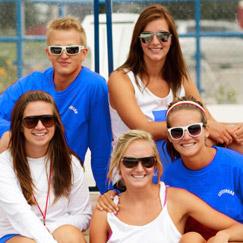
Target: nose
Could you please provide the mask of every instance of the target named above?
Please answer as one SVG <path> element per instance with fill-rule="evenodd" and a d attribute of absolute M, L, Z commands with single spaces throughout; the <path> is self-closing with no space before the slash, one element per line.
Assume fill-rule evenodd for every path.
<path fill-rule="evenodd" d="M 160 40 L 158 38 L 154 32 L 151 43 L 160 44 Z"/>
<path fill-rule="evenodd" d="M 191 137 L 189 132 L 186 128 L 184 131 L 183 139 L 190 139 Z"/>
<path fill-rule="evenodd" d="M 63 50 L 60 56 L 60 57 L 64 58 L 68 58 L 69 56 L 68 54 L 67 56 L 66 50 Z"/>
<path fill-rule="evenodd" d="M 140 160 L 138 164 L 136 167 L 135 167 L 137 171 L 143 171 L 144 169 L 144 168 L 142 164 Z"/>
<path fill-rule="evenodd" d="M 35 128 L 36 129 L 42 129 L 46 127 L 42 124 L 41 120 L 38 120 L 38 122 Z"/>

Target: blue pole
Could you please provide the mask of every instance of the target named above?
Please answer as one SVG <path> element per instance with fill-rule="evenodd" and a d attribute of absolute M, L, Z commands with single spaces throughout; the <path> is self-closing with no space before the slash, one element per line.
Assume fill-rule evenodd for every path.
<path fill-rule="evenodd" d="M 16 27 L 16 35 L 17 39 L 16 44 L 16 49 L 17 57 L 16 55 L 17 61 L 17 76 L 19 79 L 22 75 L 23 69 L 23 25 L 24 27 L 23 19 L 24 3 L 25 2 L 21 0 L 17 0 L 16 3 L 16 20 L 17 18 Z"/>
<path fill-rule="evenodd" d="M 106 0 L 106 13 L 107 37 L 107 42 L 108 60 L 108 74 L 110 74 L 113 70 L 113 49 L 112 32 L 112 11 L 111 0 Z"/>
<path fill-rule="evenodd" d="M 64 3 L 58 3 L 58 16 L 62 17 L 65 16 L 65 12 Z"/>
<path fill-rule="evenodd" d="M 201 30 L 200 26 L 201 14 L 201 1 L 199 0 L 195 0 L 195 15 L 196 27 L 195 31 L 196 49 L 195 57 L 196 65 L 196 84 L 199 91 L 200 92 L 202 92 L 203 91 L 201 85 L 201 51 L 200 34 Z"/>
<path fill-rule="evenodd" d="M 99 50 L 99 18 L 99 0 L 94 0 L 94 45 L 95 67 L 95 72 L 99 73 L 100 71 L 100 66 L 99 57 L 100 59 Z"/>

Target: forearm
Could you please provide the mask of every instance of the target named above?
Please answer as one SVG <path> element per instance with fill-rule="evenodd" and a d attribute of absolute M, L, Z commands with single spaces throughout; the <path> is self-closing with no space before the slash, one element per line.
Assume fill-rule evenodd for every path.
<path fill-rule="evenodd" d="M 243 224 L 237 223 L 234 224 L 230 227 L 224 230 L 219 231 L 217 234 L 221 234 L 228 235 L 228 238 L 229 242 L 236 241 L 236 242 L 240 241 L 238 242 L 243 242 Z"/>

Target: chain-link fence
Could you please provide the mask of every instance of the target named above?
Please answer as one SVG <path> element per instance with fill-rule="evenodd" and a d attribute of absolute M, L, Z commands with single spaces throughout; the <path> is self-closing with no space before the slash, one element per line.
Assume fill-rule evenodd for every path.
<path fill-rule="evenodd" d="M 125 60 L 128 50 L 134 23 L 138 15 L 144 7 L 154 2 L 164 4 L 174 16 L 180 36 L 181 46 L 193 80 L 199 82 L 202 94 L 207 103 L 243 103 L 243 31 L 242 27 L 243 18 L 240 13 L 242 2 L 234 0 L 194 0 L 188 0 L 140 1 L 114 0 L 112 4 L 114 69 Z M 52 0 L 0 0 L 0 90 L 4 89 L 10 84 L 15 81 L 18 76 L 26 75 L 34 70 L 42 70 L 50 65 L 45 54 L 45 40 L 44 36 L 46 24 L 52 19 L 60 15 L 73 15 L 80 19 L 86 30 L 90 52 L 86 62 L 87 66 L 94 70 L 94 38 L 93 1 L 75 0 L 64 1 Z M 106 25 L 105 10 L 105 2 L 100 0 L 100 73 L 107 78 L 108 74 L 107 61 Z M 200 19 L 200 33 L 195 28 L 197 19 Z"/>

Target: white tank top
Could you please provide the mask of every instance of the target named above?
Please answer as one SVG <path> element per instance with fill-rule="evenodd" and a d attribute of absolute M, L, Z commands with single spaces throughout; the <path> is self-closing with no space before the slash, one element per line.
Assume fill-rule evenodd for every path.
<path fill-rule="evenodd" d="M 131 70 L 127 74 L 133 86 L 135 92 L 135 96 L 137 103 L 141 110 L 149 120 L 154 121 L 163 121 L 167 118 L 165 117 L 168 105 L 170 103 L 173 101 L 173 94 L 171 88 L 167 96 L 161 98 L 152 93 L 147 87 L 145 87 L 141 79 L 138 76 L 137 79 L 139 86 L 136 83 L 134 74 Z M 119 136 L 124 133 L 128 131 L 129 129 L 122 120 L 119 115 L 117 111 L 110 106 L 111 122 L 112 126 L 113 138 L 114 142 L 116 142 Z M 179 92 L 179 96 L 186 95 L 183 87 Z"/>
<path fill-rule="evenodd" d="M 112 213 L 107 213 L 107 220 L 109 225 L 111 229 L 111 235 L 107 243 L 167 243 L 178 243 L 181 237 L 181 234 L 176 227 L 173 222 L 168 212 L 166 198 L 166 188 L 165 184 L 161 181 L 160 188 L 160 195 L 161 203 L 163 206 L 162 210 L 156 218 L 147 224 L 140 226 L 133 225 L 129 225 L 123 222 L 117 217 Z"/>

